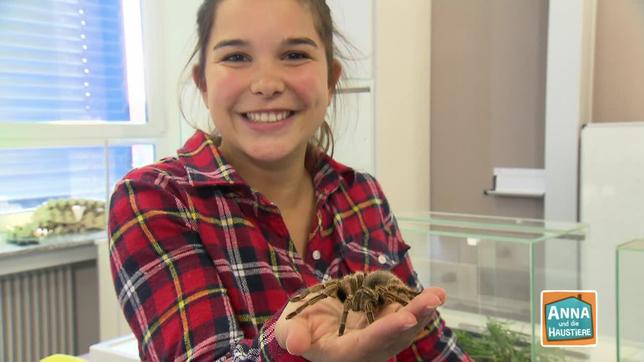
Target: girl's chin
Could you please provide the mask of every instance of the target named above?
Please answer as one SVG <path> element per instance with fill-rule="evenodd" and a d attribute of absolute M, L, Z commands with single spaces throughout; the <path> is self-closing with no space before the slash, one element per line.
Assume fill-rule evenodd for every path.
<path fill-rule="evenodd" d="M 246 137 L 238 137 L 238 141 L 234 143 L 227 143 L 224 135 L 220 148 L 225 158 L 233 163 L 238 162 L 249 162 L 270 167 L 281 167 L 288 166 L 292 163 L 303 162 L 306 150 L 307 142 L 302 140 L 300 136 L 296 136 L 290 135 L 286 137 Z"/>
<path fill-rule="evenodd" d="M 305 148 L 301 150 L 294 147 L 281 147 L 273 145 L 274 146 L 260 147 L 255 146 L 245 152 L 248 157 L 258 163 L 271 164 L 277 165 L 292 162 L 297 162 L 304 157 Z M 301 158 L 297 157 L 302 153 Z"/>

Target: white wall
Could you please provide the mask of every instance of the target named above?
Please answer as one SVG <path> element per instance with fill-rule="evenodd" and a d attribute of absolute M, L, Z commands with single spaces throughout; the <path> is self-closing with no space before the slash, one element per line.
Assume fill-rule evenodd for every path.
<path fill-rule="evenodd" d="M 544 202 L 544 220 L 578 221 L 578 185 L 579 137 L 581 126 L 589 120 L 592 100 L 592 60 L 594 37 L 595 1 L 580 0 L 551 2 L 549 6 L 545 124 L 545 158 L 546 190 Z M 546 247 L 545 253 L 547 289 L 563 289 L 568 286 L 577 284 L 579 265 L 578 259 L 571 259 L 569 255 L 578 255 L 579 251 L 576 245 L 561 245 L 549 243 Z M 567 277 L 556 278 L 559 274 Z"/>
<path fill-rule="evenodd" d="M 578 205 L 577 193 L 578 189 L 578 160 L 579 132 L 581 125 L 589 121 L 591 108 L 592 62 L 594 35 L 595 1 L 579 0 L 551 2 L 549 8 L 549 26 L 546 95 L 545 159 L 546 187 L 544 210 L 544 218 L 548 220 L 574 221 L 578 219 L 577 211 Z"/>
<path fill-rule="evenodd" d="M 644 193 L 642 189 L 644 176 L 644 122 L 633 122 L 615 123 L 591 123 L 582 131 L 581 144 L 580 183 L 580 220 L 589 225 L 588 237 L 581 244 L 581 280 L 583 289 L 596 290 L 598 294 L 598 346 L 594 348 L 592 361 L 602 361 L 611 360 L 616 354 L 615 344 L 616 332 L 616 272 L 615 253 L 618 245 L 644 237 Z M 642 321 L 641 305 L 637 306 L 636 302 L 644 299 L 644 289 L 640 279 L 639 288 L 621 290 L 622 307 L 628 306 L 631 311 L 638 309 L 638 315 L 621 315 L 623 319 Z M 622 325 L 621 332 L 629 336 L 639 335 L 640 347 L 644 340 L 640 325 L 636 326 L 631 325 L 631 329 L 625 330 Z M 622 277 L 633 277 L 637 271 L 632 269 L 622 270 Z M 643 260 L 644 254 L 640 253 L 639 257 L 631 260 Z M 640 358 L 644 356 L 644 350 L 640 350 Z M 633 288 L 636 284 L 631 284 L 627 288 Z M 638 252 L 630 252 L 633 257 Z M 632 361 L 641 360 L 633 357 Z M 643 270 L 640 263 L 639 270 Z"/>
<path fill-rule="evenodd" d="M 430 142 L 430 71 L 431 1 L 423 0 L 394 1 L 390 0 L 376 0 L 375 23 L 375 71 L 376 93 L 375 103 L 376 121 L 376 166 L 378 177 L 394 211 L 399 212 L 429 210 L 430 171 L 429 166 Z"/>
<path fill-rule="evenodd" d="M 343 54 L 335 55 L 349 59 L 342 59 L 344 67 L 342 81 L 335 103 L 338 107 L 330 107 L 327 119 L 331 120 L 334 133 L 334 158 L 339 161 L 361 171 L 377 175 L 375 164 L 375 150 L 374 83 L 373 60 L 374 37 L 373 30 L 373 0 L 327 0 L 337 30 L 348 40 L 349 44 L 344 44 L 336 39 L 336 42 Z"/>
<path fill-rule="evenodd" d="M 149 88 L 149 116 L 164 119 L 164 141 L 157 151 L 157 158 L 176 154 L 176 150 L 182 143 L 182 134 L 194 132 L 181 119 L 179 107 L 179 89 L 181 80 L 186 78 L 183 69 L 191 53 L 195 43 L 196 23 L 196 12 L 202 0 L 163 1 L 153 0 L 143 0 L 143 21 L 146 65 L 148 70 L 146 75 Z"/>

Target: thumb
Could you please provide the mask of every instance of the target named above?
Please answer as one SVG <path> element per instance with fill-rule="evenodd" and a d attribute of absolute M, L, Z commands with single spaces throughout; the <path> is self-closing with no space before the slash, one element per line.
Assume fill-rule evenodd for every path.
<path fill-rule="evenodd" d="M 309 328 L 306 322 L 300 318 L 296 318 L 285 322 L 289 324 L 286 327 L 285 349 L 292 355 L 301 355 L 310 349 L 311 343 L 311 337 Z"/>
<path fill-rule="evenodd" d="M 390 342 L 403 332 L 417 326 L 418 321 L 414 314 L 408 311 L 402 309 L 396 312 L 388 314 L 378 319 L 364 330 L 366 338 L 361 340 L 376 346 L 379 344 L 386 344 Z"/>

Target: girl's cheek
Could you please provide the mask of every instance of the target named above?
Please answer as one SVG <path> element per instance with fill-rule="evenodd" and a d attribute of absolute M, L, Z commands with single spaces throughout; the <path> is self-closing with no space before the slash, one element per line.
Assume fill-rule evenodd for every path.
<path fill-rule="evenodd" d="M 322 92 L 325 91 L 327 86 L 326 77 L 321 77 L 316 74 L 311 74 L 310 72 L 300 74 L 294 77 L 292 83 L 291 83 L 294 90 L 301 98 L 311 101 L 315 101 L 316 99 L 320 97 Z"/>
<path fill-rule="evenodd" d="M 226 71 L 213 74 L 210 84 L 208 88 L 211 92 L 211 100 L 215 101 L 223 105 L 227 105 L 234 101 L 246 87 L 246 83 L 243 76 Z"/>

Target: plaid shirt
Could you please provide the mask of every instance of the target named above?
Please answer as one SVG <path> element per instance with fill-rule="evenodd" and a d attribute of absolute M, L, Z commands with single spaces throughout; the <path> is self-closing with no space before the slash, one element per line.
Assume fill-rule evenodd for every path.
<path fill-rule="evenodd" d="M 325 156 L 314 176 L 316 217 L 303 258 L 297 253 L 279 211 L 275 205 L 248 185 L 221 156 L 213 140 L 201 132 L 197 132 L 178 152 L 178 158 L 167 158 L 155 164 L 134 170 L 118 183 L 111 199 L 109 225 L 111 266 L 119 302 L 138 341 L 141 358 L 146 361 L 186 360 L 303 361 L 301 357 L 292 356 L 279 346 L 273 332 L 277 320 L 290 295 L 306 287 L 355 272 L 388 269 L 415 288 L 420 288 L 407 255 L 408 246 L 403 242 L 380 186 L 371 176 L 354 171 Z M 456 345 L 451 332 L 438 316 L 411 346 L 396 357 L 398 361 L 469 360 Z"/>

